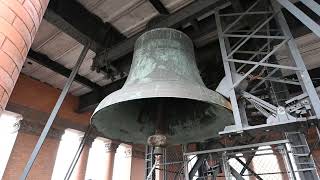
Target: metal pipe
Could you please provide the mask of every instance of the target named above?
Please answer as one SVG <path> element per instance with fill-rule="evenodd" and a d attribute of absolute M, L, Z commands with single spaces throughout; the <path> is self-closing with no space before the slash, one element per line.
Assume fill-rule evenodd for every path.
<path fill-rule="evenodd" d="M 67 94 L 76 75 L 88 51 L 90 46 L 90 42 L 88 42 L 83 49 L 76 64 L 71 73 L 66 84 L 65 85 L 53 109 L 45 126 L 30 157 L 24 169 L 23 173 L 20 178 L 20 180 L 25 180 L 27 177 L 39 152 L 50 129 L 61 106 Z"/>

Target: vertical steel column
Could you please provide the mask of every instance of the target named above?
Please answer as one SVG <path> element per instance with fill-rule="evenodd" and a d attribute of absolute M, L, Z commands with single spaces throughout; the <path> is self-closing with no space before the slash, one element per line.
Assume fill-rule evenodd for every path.
<path fill-rule="evenodd" d="M 184 176 L 185 180 L 189 180 L 189 176 L 188 165 L 188 160 L 189 162 L 188 156 L 183 156 L 183 162 Z M 182 148 L 183 154 L 187 152 L 187 149 L 188 145 L 186 144 L 182 146 Z"/>
<path fill-rule="evenodd" d="M 223 152 L 222 155 L 222 160 L 223 166 L 225 177 L 226 180 L 232 180 L 232 177 L 229 164 L 228 163 L 228 158 L 226 152 Z"/>
<path fill-rule="evenodd" d="M 155 164 L 155 158 L 153 153 L 154 149 L 152 146 L 146 145 L 145 156 L 145 179 L 148 180 L 154 180 L 155 178 L 155 171 L 154 173 L 153 168 Z"/>
<path fill-rule="evenodd" d="M 167 161 L 167 150 L 165 147 L 163 150 L 163 180 L 167 180 L 167 163 L 166 165 Z"/>
<path fill-rule="evenodd" d="M 318 3 L 313 0 L 299 0 L 308 7 L 319 16 L 320 16 L 320 5 Z"/>
<path fill-rule="evenodd" d="M 236 103 L 238 103 L 239 111 L 240 114 L 242 127 L 246 127 L 249 126 L 248 120 L 247 117 L 245 110 L 245 100 L 241 100 Z M 237 70 L 234 62 L 226 62 L 229 63 L 231 73 L 232 81 L 232 82 L 236 81 L 235 74 L 236 72 L 237 74 Z M 228 38 L 224 38 L 225 44 L 225 48 L 227 52 L 227 53 L 231 53 L 231 49 L 229 40 Z M 231 56 L 229 57 L 233 59 L 233 56 Z M 222 27 L 221 21 L 220 23 L 221 27 Z"/>
<path fill-rule="evenodd" d="M 223 35 L 222 27 L 219 14 L 219 9 L 215 10 L 215 19 L 217 26 L 218 35 L 221 52 L 223 62 L 225 73 L 226 78 L 229 85 L 229 87 L 232 87 L 233 86 L 233 82 L 231 70 L 229 63 L 227 60 L 228 58 L 225 41 Z M 236 129 L 241 129 L 244 127 L 243 126 L 240 113 L 238 104 L 237 99 L 234 88 L 230 88 L 232 89 L 229 89 L 230 93 L 230 99 L 232 107 L 233 114 L 235 123 Z"/>
<path fill-rule="evenodd" d="M 294 61 L 296 65 L 296 66 L 301 70 L 297 72 L 297 75 L 301 84 L 302 84 L 302 87 L 309 97 L 314 111 L 317 118 L 320 119 L 320 101 L 307 70 L 300 53 L 297 46 L 294 41 L 294 39 L 291 33 L 287 23 L 283 14 L 281 11 L 280 5 L 273 0 L 272 5 L 274 9 L 274 11 L 279 12 L 276 16 L 276 19 L 279 25 L 285 36 L 290 37 L 290 38 L 287 43 L 287 46 L 290 53 L 291 57 Z"/>
<path fill-rule="evenodd" d="M 288 0 L 277 0 L 277 2 L 283 6 L 285 8 L 293 15 L 298 19 L 305 25 L 313 32 L 318 36 L 320 37 L 320 25 L 318 24 L 314 21 L 302 11 L 298 8 L 291 2 Z M 312 0 L 308 0 L 309 3 L 304 3 L 308 6 L 309 5 L 311 5 Z M 317 9 L 316 13 L 319 13 L 320 10 Z M 317 7 L 320 5 L 316 6 Z"/>
<path fill-rule="evenodd" d="M 59 110 L 67 94 L 76 75 L 88 51 L 90 46 L 90 42 L 88 42 L 84 47 L 75 66 L 72 71 L 55 105 L 44 128 L 30 157 L 24 169 L 23 173 L 20 178 L 20 180 L 25 180 L 27 177 L 39 152 L 50 129 Z"/>
<path fill-rule="evenodd" d="M 288 176 L 289 177 L 291 178 L 289 179 L 296 180 L 296 178 L 292 163 L 288 152 L 287 149 L 286 144 L 283 145 L 278 147 L 281 147 L 281 153 L 283 157 L 284 162 L 285 162 L 288 173 L 287 172 Z"/>

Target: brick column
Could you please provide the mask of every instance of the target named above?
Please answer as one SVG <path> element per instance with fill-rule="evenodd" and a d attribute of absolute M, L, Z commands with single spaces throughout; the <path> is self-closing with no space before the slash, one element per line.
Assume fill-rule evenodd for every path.
<path fill-rule="evenodd" d="M 89 137 L 89 138 L 86 143 L 77 163 L 71 177 L 71 179 L 84 180 L 85 178 L 86 171 L 87 167 L 87 165 L 89 154 L 90 149 L 94 140 L 94 137 Z"/>
<path fill-rule="evenodd" d="M 23 119 L 20 123 L 20 128 L 14 145 L 10 156 L 3 176 L 3 180 L 19 179 L 23 171 L 25 164 L 26 164 L 43 128 L 44 127 L 40 125 L 35 123 L 28 122 Z M 60 139 L 64 131 L 52 128 L 49 132 L 48 137 L 45 142 L 29 174 L 28 179 L 39 179 L 40 176 L 42 180 L 43 179 L 51 179 L 52 174 L 59 145 Z"/>
<path fill-rule="evenodd" d="M 119 145 L 119 143 L 116 143 L 111 141 L 107 141 L 105 142 L 106 154 L 106 168 L 105 173 L 104 180 L 112 180 L 114 164 L 115 156 L 116 151 Z"/>
<path fill-rule="evenodd" d="M 26 58 L 29 49 L 31 45 L 38 28 L 48 4 L 49 0 L 0 0 L 0 70 L 0 112 L 4 110 L 22 67 Z"/>

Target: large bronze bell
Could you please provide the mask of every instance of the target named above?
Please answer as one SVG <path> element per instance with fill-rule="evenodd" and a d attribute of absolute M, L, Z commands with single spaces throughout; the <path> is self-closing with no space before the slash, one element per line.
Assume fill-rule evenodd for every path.
<path fill-rule="evenodd" d="M 99 132 L 103 133 L 108 138 L 125 142 L 138 143 L 146 144 L 148 137 L 157 134 L 164 135 L 169 144 L 181 144 L 193 142 L 200 142 L 218 136 L 218 132 L 222 130 L 226 126 L 232 124 L 232 115 L 228 101 L 221 95 L 205 87 L 196 65 L 192 41 L 183 33 L 174 29 L 164 28 L 159 28 L 147 32 L 140 36 L 135 44 L 134 55 L 129 75 L 123 87 L 119 90 L 109 95 L 99 104 L 94 113 L 91 120 Z"/>

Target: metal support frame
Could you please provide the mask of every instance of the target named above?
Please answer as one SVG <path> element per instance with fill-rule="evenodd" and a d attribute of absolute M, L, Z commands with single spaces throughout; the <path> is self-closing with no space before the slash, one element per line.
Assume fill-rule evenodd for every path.
<path fill-rule="evenodd" d="M 233 167 L 229 165 L 230 173 L 234 176 L 236 180 L 245 180 Z"/>
<path fill-rule="evenodd" d="M 272 146 L 283 147 L 290 142 L 286 139 L 283 140 L 271 141 L 267 142 L 237 146 L 226 147 L 224 148 L 212 149 L 200 151 L 190 152 L 185 152 L 184 155 L 186 157 L 192 155 L 197 155 L 206 156 L 214 154 L 216 155 L 216 160 L 221 161 L 220 165 L 223 170 L 225 177 L 226 180 L 230 180 L 234 178 L 233 177 L 237 180 L 244 180 L 242 171 L 243 173 L 246 169 L 247 170 L 251 173 L 250 174 L 256 177 L 256 179 L 262 179 L 261 174 L 256 173 L 254 170 L 249 167 L 249 165 L 253 157 L 267 155 L 275 154 L 273 153 L 267 153 L 269 152 L 256 154 L 256 152 L 260 151 L 264 151 L 268 149 L 259 149 L 259 147 L 264 146 Z M 229 159 L 233 159 L 233 158 L 237 160 L 243 167 L 241 171 L 239 172 L 234 169 L 229 163 Z M 248 161 L 250 162 L 243 162 L 240 158 L 239 153 L 244 153 L 243 157 L 247 154 L 253 155 L 251 160 Z M 267 150 L 271 150 L 273 148 L 271 148 Z"/>
<path fill-rule="evenodd" d="M 259 180 L 263 180 L 259 175 L 255 173 L 252 169 L 248 167 L 249 166 L 245 164 L 247 163 L 244 163 L 241 159 L 237 157 L 238 158 L 235 158 L 239 163 L 251 173 Z"/>
<path fill-rule="evenodd" d="M 222 158 L 223 168 L 225 176 L 225 179 L 228 180 L 232 180 L 231 172 L 230 167 L 228 162 L 228 158 L 225 151 L 224 153 L 223 151 Z"/>
<path fill-rule="evenodd" d="M 165 147 L 163 150 L 163 160 L 162 164 L 163 168 L 163 180 L 167 180 L 167 150 Z"/>
<path fill-rule="evenodd" d="M 298 19 L 313 32 L 318 36 L 320 37 L 320 25 L 318 24 L 314 21 L 307 15 L 293 4 L 293 3 L 288 0 L 275 0 L 285 8 Z M 307 6 L 313 11 L 320 16 L 320 8 L 319 4 L 312 0 L 302 0 L 303 3 Z"/>
<path fill-rule="evenodd" d="M 296 180 L 296 176 L 293 168 L 292 162 L 291 162 L 290 158 L 286 145 L 282 145 L 284 146 L 281 146 L 281 151 L 286 167 L 287 170 L 288 168 L 288 175 L 290 179 L 295 180 Z"/>
<path fill-rule="evenodd" d="M 247 168 L 251 163 L 255 155 L 258 150 L 258 148 L 253 148 L 252 150 L 253 152 L 251 156 L 247 159 L 246 158 L 246 162 L 245 165 L 240 172 L 241 175 L 243 175 L 246 170 L 246 166 Z"/>
<path fill-rule="evenodd" d="M 23 173 L 20 178 L 20 180 L 25 180 L 27 177 L 39 152 L 40 152 L 41 148 L 50 129 L 61 106 L 67 94 L 76 75 L 82 63 L 85 58 L 88 51 L 90 47 L 90 42 L 88 42 L 83 49 L 76 64 L 73 69 L 56 103 L 43 130 L 39 138 L 31 155 L 24 169 Z"/>
<path fill-rule="evenodd" d="M 155 158 L 153 152 L 154 148 L 152 146 L 146 145 L 145 152 L 145 179 L 148 180 L 154 180 L 155 178 L 155 173 L 154 169 L 156 165 L 155 160 Z"/>
<path fill-rule="evenodd" d="M 312 157 L 312 156 L 309 155 L 310 151 L 309 147 L 304 134 L 300 132 L 287 132 L 285 134 L 287 138 L 290 142 L 288 145 L 290 147 L 291 153 L 295 162 L 297 168 L 296 172 L 300 173 L 299 174 L 300 179 L 305 180 L 318 180 L 319 178 L 317 171 L 316 166 Z"/>
<path fill-rule="evenodd" d="M 318 3 L 313 0 L 299 0 L 308 7 L 319 16 L 320 16 L 320 5 Z"/>
<path fill-rule="evenodd" d="M 183 164 L 184 176 L 185 180 L 189 180 L 189 175 L 188 164 L 189 160 L 187 156 L 184 156 L 183 159 L 184 163 Z M 182 146 L 182 150 L 184 152 L 182 153 L 187 152 L 188 146 L 187 144 L 183 145 Z"/>
<path fill-rule="evenodd" d="M 285 140 L 272 141 L 260 143 L 244 145 L 240 146 L 235 146 L 223 148 L 207 150 L 200 151 L 188 152 L 184 153 L 184 156 L 197 155 L 202 154 L 213 153 L 224 152 L 237 150 L 241 149 L 256 148 L 262 146 L 269 146 L 273 145 L 289 143 L 289 141 L 285 139 Z"/>
<path fill-rule="evenodd" d="M 320 118 L 320 101 L 317 93 L 308 72 L 298 48 L 294 41 L 293 37 L 291 33 L 288 25 L 282 12 L 280 12 L 276 17 L 276 19 L 285 36 L 290 37 L 290 39 L 287 44 L 287 49 L 288 47 L 291 57 L 291 58 L 295 63 L 295 65 L 301 69 L 297 73 L 297 75 L 300 82 L 304 91 L 308 94 L 309 97 L 316 115 L 319 120 Z M 280 10 L 280 5 L 274 2 L 273 1 L 272 5 L 275 10 Z M 319 38 L 320 36 L 320 26 L 318 25 L 319 26 L 315 27 L 319 32 Z"/>
<path fill-rule="evenodd" d="M 221 49 L 221 53 L 222 55 L 224 68 L 227 80 L 227 81 L 230 85 L 229 86 L 231 87 L 233 83 L 232 75 L 231 73 L 230 64 L 226 61 L 228 54 L 227 56 L 227 51 L 225 47 L 226 47 L 224 39 L 222 35 L 223 34 L 218 10 L 216 10 L 215 13 L 215 20 L 217 24 L 217 28 L 219 41 Z M 241 117 L 237 100 L 236 94 L 234 89 L 230 89 L 230 99 L 233 111 L 233 115 L 235 122 L 236 128 L 238 129 L 242 129 L 243 125 L 241 118 Z"/>
<path fill-rule="evenodd" d="M 243 12 L 230 13 L 225 15 L 219 14 L 219 10 L 215 10 L 215 18 L 219 40 L 221 53 L 226 77 L 228 85 L 232 89 L 226 89 L 229 93 L 232 107 L 235 125 L 226 127 L 220 134 L 233 133 L 240 133 L 246 130 L 252 130 L 256 128 L 263 128 L 269 126 L 271 129 L 275 124 L 268 122 L 262 126 L 248 126 L 248 120 L 254 117 L 248 117 L 247 110 L 240 98 L 242 96 L 241 92 L 246 91 L 252 93 L 256 92 L 266 83 L 279 83 L 300 86 L 309 97 L 313 110 L 313 115 L 309 119 L 313 119 L 314 115 L 320 120 L 320 101 L 307 70 L 284 17 L 281 11 L 279 1 L 283 2 L 288 0 L 271 0 L 271 5 L 267 0 L 257 0 L 248 9 Z M 290 65 L 286 65 L 282 64 L 273 58 L 275 53 L 282 48 L 286 48 L 289 51 L 292 61 Z M 288 80 L 278 75 L 282 70 L 289 71 L 298 75 L 298 81 Z M 261 81 L 254 84 L 251 89 L 240 89 L 243 87 L 239 85 L 245 80 L 252 81 L 252 79 Z M 245 16 L 249 27 L 246 28 L 243 31 L 236 29 L 235 25 L 242 21 Z M 224 17 L 229 17 L 232 16 L 237 17 L 235 21 L 229 24 L 224 24 Z M 277 125 L 283 125 L 294 122 L 290 119 L 277 123 Z M 235 74 L 242 74 L 242 77 L 234 79 Z M 273 99 L 269 99 L 271 104 L 278 103 Z M 257 16 L 262 18 L 250 19 L 250 16 Z M 280 91 L 275 92 L 271 86 L 272 94 L 280 93 Z M 309 5 L 315 2 L 303 2 Z M 258 3 L 266 3 L 262 6 Z M 275 21 L 278 27 L 274 27 Z M 254 43 L 254 46 L 250 45 L 249 43 Z M 320 32 L 320 25 L 318 29 Z"/>

